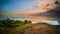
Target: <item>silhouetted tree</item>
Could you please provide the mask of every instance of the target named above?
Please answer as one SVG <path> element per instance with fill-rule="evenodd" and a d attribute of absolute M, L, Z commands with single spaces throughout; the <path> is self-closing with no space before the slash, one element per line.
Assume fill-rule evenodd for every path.
<path fill-rule="evenodd" d="M 29 23 L 32 23 L 30 20 Z"/>
<path fill-rule="evenodd" d="M 27 20 L 24 21 L 26 25 L 28 22 Z"/>

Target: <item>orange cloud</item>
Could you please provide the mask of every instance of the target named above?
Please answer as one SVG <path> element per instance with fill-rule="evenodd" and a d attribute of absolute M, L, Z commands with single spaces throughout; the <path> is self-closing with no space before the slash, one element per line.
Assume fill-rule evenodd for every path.
<path fill-rule="evenodd" d="M 24 12 L 19 13 L 7 14 L 3 14 L 6 16 L 29 16 L 33 14 L 41 13 L 48 12 L 50 10 L 55 8 L 57 6 L 54 4 L 55 0 L 35 0 L 38 2 L 33 6 L 37 6 L 38 8 L 31 9 Z M 48 5 L 48 6 L 47 7 L 47 5 Z"/>
<path fill-rule="evenodd" d="M 42 0 L 37 0 L 37 2 L 35 6 L 39 7 L 37 9 L 35 8 L 24 12 L 19 15 L 26 16 L 28 16 L 34 14 L 47 12 L 48 11 L 55 8 L 57 6 L 54 4 L 55 0 L 44 0 L 40 1 Z M 47 5 L 48 3 L 48 7 Z"/>
<path fill-rule="evenodd" d="M 57 20 L 53 17 L 45 16 L 32 16 L 29 18 L 26 19 L 29 20 L 30 20 L 34 22 L 39 22 L 43 20 Z"/>

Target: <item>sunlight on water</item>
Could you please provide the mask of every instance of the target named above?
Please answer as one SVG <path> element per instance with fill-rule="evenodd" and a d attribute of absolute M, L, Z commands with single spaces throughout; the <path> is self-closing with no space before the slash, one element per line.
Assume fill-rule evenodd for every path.
<path fill-rule="evenodd" d="M 51 21 L 43 20 L 39 22 L 38 23 L 47 23 L 51 25 L 59 25 L 58 21 Z M 36 24 L 37 22 L 32 22 L 32 24 Z"/>
<path fill-rule="evenodd" d="M 59 25 L 58 21 L 50 21 L 44 20 L 41 22 L 45 22 L 52 25 Z"/>

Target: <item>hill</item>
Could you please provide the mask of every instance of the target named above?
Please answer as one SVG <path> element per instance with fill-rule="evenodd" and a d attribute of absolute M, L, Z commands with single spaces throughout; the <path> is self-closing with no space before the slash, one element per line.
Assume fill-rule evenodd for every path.
<path fill-rule="evenodd" d="M 32 26 L 21 32 L 21 34 L 60 34 L 60 26 L 56 25 L 51 25 L 44 23 L 36 23 L 38 24 L 33 24 Z"/>

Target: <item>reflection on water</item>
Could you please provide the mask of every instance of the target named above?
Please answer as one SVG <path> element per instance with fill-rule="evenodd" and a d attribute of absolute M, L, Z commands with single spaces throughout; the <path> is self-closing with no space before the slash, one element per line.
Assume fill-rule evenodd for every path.
<path fill-rule="evenodd" d="M 0 16 L 0 20 L 3 19 L 10 18 L 8 19 L 19 20 L 25 21 L 23 20 L 29 20 L 33 22 L 33 23 L 40 22 L 44 22 L 55 25 L 58 25 L 58 22 L 56 18 L 47 16 L 28 16 L 30 17 L 24 16 L 25 17 L 19 16 Z"/>

